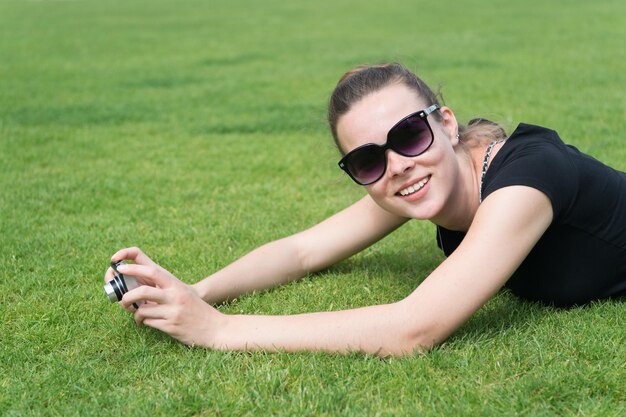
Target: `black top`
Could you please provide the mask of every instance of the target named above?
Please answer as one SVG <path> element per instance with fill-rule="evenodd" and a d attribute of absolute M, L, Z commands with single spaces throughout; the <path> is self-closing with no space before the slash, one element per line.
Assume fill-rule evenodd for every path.
<path fill-rule="evenodd" d="M 554 215 L 552 223 L 527 257 L 505 285 L 515 294 L 522 298 L 560 306 L 569 306 L 583 304 L 592 300 L 626 295 L 626 173 L 611 168 L 571 146 L 563 143 L 556 132 L 542 127 L 525 124 L 520 124 L 493 159 L 484 179 L 483 200 L 498 189 L 514 185 L 525 185 L 541 191 L 550 199 Z M 438 245 L 448 257 L 458 246 L 465 236 L 465 232 L 455 232 L 438 226 Z"/>

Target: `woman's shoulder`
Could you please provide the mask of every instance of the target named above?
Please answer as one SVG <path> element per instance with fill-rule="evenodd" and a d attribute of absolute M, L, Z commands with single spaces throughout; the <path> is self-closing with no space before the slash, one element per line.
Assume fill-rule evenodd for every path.
<path fill-rule="evenodd" d="M 565 144 L 561 139 L 558 133 L 554 130 L 540 126 L 524 123 L 520 123 L 507 139 L 502 147 L 495 156 L 490 169 L 493 173 L 512 163 L 537 164 L 542 164 L 555 159 L 569 159 L 568 155 L 570 146 Z"/>
<path fill-rule="evenodd" d="M 570 144 L 566 144 L 555 130 L 535 125 L 524 123 L 520 123 L 508 138 L 505 144 L 495 157 L 492 165 L 501 168 L 519 159 L 531 165 L 544 165 L 544 169 L 571 169 L 588 174 L 598 173 L 600 175 L 612 169 L 601 162 Z"/>
<path fill-rule="evenodd" d="M 492 163 L 494 173 L 507 166 L 513 163 L 516 165 L 538 165 L 547 164 L 555 168 L 573 168 L 571 164 L 572 150 L 578 151 L 571 146 L 564 143 L 557 131 L 544 127 L 536 125 L 524 123 L 520 123 L 507 139 L 504 145 L 496 155 Z"/>
<path fill-rule="evenodd" d="M 533 143 L 557 144 L 565 146 L 559 135 L 555 130 L 540 126 L 526 123 L 519 123 L 518 125 L 507 139 L 507 142 L 517 145 L 525 145 Z"/>
<path fill-rule="evenodd" d="M 503 146 L 496 155 L 484 178 L 484 184 L 483 197 L 485 198 L 497 190 L 509 186 L 521 185 L 537 189 L 547 195 L 553 204 L 553 212 L 557 216 L 569 206 L 570 202 L 575 195 L 578 184 L 578 169 L 572 161 L 568 150 L 568 146 L 563 143 L 556 131 L 543 127 L 529 124 L 521 123 L 508 138 Z"/>
<path fill-rule="evenodd" d="M 521 122 L 514 130 L 510 137 L 517 136 L 525 135 L 544 136 L 558 135 L 556 131 L 552 129 L 545 127 L 533 124 Z"/>

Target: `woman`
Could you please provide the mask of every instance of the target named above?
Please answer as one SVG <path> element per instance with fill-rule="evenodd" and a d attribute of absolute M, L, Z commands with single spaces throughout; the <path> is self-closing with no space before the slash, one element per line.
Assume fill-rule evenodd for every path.
<path fill-rule="evenodd" d="M 135 302 L 148 301 L 135 311 L 135 321 L 161 330 L 184 343 L 222 350 L 357 351 L 380 355 L 400 355 L 426 350 L 442 342 L 504 285 L 523 298 L 561 306 L 585 304 L 591 300 L 626 294 L 626 176 L 562 143 L 553 130 L 521 124 L 508 139 L 498 125 L 478 118 L 466 127 L 459 125 L 451 108 L 440 105 L 434 93 L 420 79 L 399 64 L 359 67 L 341 78 L 331 97 L 328 118 L 334 138 L 343 157 L 339 165 L 352 179 L 366 188 L 367 196 L 314 227 L 259 248 L 193 286 L 182 283 L 136 248 L 120 249 L 111 260 L 129 259 L 135 263 L 119 267 L 119 272 L 136 276 L 147 284 L 125 294 L 120 304 L 130 310 Z M 341 311 L 284 316 L 225 315 L 209 305 L 255 291 L 282 284 L 327 267 L 370 246 L 411 219 L 429 220 L 437 225 L 437 243 L 448 257 L 408 297 L 395 303 Z M 113 277 L 110 269 L 104 279 Z"/>

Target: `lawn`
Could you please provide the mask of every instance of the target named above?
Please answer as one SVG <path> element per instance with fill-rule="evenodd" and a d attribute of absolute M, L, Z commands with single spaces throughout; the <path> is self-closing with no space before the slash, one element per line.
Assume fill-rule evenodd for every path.
<path fill-rule="evenodd" d="M 478 115 L 501 121 L 510 131 L 521 121 L 552 127 L 569 143 L 619 169 L 626 170 L 626 3 L 620 0 L 415 2 L 303 1 L 0 1 L 0 6 L 0 416 L 166 415 L 171 416 L 256 415 L 358 416 L 545 415 L 616 416 L 626 413 L 626 306 L 623 301 L 596 302 L 584 308 L 558 310 L 519 301 L 506 291 L 500 292 L 448 341 L 426 355 L 389 360 L 365 355 L 224 353 L 186 347 L 153 329 L 136 327 L 130 315 L 105 299 L 101 280 L 112 253 L 135 244 L 185 282 L 193 283 L 263 243 L 309 227 L 364 195 L 335 165 L 339 157 L 325 123 L 325 105 L 336 80 L 354 64 L 402 61 L 440 91 L 462 121 Z M 278 314 L 349 308 L 398 300 L 410 293 L 443 259 L 435 244 L 432 224 L 412 222 L 371 248 L 323 272 L 266 293 L 248 295 L 220 308 L 224 312 Z"/>

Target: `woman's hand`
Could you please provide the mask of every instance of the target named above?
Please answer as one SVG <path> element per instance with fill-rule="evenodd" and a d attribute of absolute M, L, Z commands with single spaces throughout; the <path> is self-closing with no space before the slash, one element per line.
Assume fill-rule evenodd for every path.
<path fill-rule="evenodd" d="M 155 263 L 138 248 L 127 248 L 119 251 L 112 257 L 112 261 L 130 260 L 135 263 L 117 267 L 119 272 L 137 277 L 145 284 L 124 294 L 120 304 L 132 312 L 132 304 L 144 301 L 135 312 L 135 320 L 138 325 L 144 324 L 162 331 L 188 345 L 214 346 L 214 338 L 219 326 L 224 320 L 224 315 L 203 301 L 193 287 L 182 282 L 169 272 Z"/>

